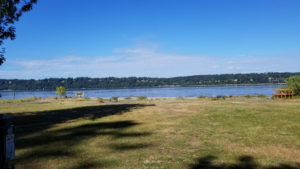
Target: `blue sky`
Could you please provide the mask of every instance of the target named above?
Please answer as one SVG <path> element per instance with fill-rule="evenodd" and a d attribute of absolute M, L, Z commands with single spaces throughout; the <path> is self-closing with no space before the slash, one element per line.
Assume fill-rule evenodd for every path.
<path fill-rule="evenodd" d="M 294 0 L 87 0 L 40 0 L 33 10 L 23 16 L 16 25 L 17 31 L 17 38 L 13 41 L 5 41 L 7 61 L 0 68 L 0 78 L 8 79 L 13 78 L 26 79 L 30 78 L 67 77 L 77 77 L 81 76 L 96 77 L 114 76 L 119 77 L 137 76 L 166 77 L 203 74 L 241 73 L 258 72 L 300 72 L 300 0 Z"/>

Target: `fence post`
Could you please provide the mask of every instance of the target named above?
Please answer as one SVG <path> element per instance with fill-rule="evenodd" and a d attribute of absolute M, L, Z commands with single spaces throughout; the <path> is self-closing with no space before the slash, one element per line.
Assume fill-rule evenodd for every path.
<path fill-rule="evenodd" d="M 11 121 L 11 117 L 9 115 L 1 114 L 0 117 L 0 169 L 14 169 L 14 165 L 10 163 L 10 160 L 13 160 L 15 157 L 15 146 L 14 139 L 13 126 Z"/>

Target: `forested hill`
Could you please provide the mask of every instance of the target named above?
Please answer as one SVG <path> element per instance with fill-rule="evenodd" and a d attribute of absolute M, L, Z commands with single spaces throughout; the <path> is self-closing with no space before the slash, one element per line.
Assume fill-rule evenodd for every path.
<path fill-rule="evenodd" d="M 275 83 L 284 83 L 286 78 L 293 75 L 300 75 L 300 71 L 299 73 L 260 73 L 238 74 L 205 75 L 186 76 L 182 77 L 164 78 L 133 77 L 123 78 L 108 77 L 106 78 L 90 78 L 86 77 L 72 78 L 51 78 L 38 80 L 30 79 L 32 80 L 4 79 L 0 79 L 0 90 L 52 90 L 59 86 L 63 86 L 69 89 L 100 89 L 123 88 L 130 88 L 153 87 L 180 86 L 191 86 L 212 85 L 235 84 L 252 84 Z"/>

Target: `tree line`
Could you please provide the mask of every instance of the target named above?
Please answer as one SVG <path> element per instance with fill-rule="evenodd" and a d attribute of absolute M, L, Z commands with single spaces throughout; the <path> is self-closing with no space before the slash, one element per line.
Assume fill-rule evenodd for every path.
<path fill-rule="evenodd" d="M 98 78 L 81 77 L 75 78 L 49 78 L 36 80 L 34 79 L 28 79 L 24 80 L 18 79 L 0 79 L 0 90 L 54 90 L 58 86 L 62 86 L 68 89 L 101 89 L 124 88 L 160 87 L 177 86 L 192 86 L 215 85 L 254 84 L 261 84 L 268 83 L 272 84 L 285 83 L 285 81 L 288 77 L 296 75 L 300 75 L 300 73 L 289 73 L 259 73 L 237 74 L 204 75 L 184 76 L 181 77 L 163 78 L 135 77 L 117 78 L 116 77 Z"/>

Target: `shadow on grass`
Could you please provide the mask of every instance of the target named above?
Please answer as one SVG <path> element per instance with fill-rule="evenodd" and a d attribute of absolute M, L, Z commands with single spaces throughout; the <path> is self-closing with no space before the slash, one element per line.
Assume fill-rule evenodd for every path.
<path fill-rule="evenodd" d="M 204 156 L 206 157 L 199 158 L 197 162 L 189 167 L 191 168 L 189 169 L 300 169 L 300 163 L 292 164 L 294 165 L 288 164 L 280 164 L 276 166 L 264 166 L 256 162 L 252 156 L 242 156 L 238 158 L 236 163 L 214 163 L 212 162 L 218 158 L 214 156 Z"/>
<path fill-rule="evenodd" d="M 75 108 L 56 110 L 45 111 L 28 113 L 20 113 L 12 114 L 13 118 L 13 122 L 15 126 L 17 135 L 21 136 L 40 131 L 47 129 L 57 124 L 66 122 L 70 120 L 75 120 L 81 118 L 95 119 L 111 115 L 120 114 L 125 113 L 133 109 L 139 108 L 147 106 L 155 106 L 152 104 L 119 104 L 115 105 L 110 105 L 90 106 Z"/>
<path fill-rule="evenodd" d="M 74 127 L 60 129 L 60 130 L 47 131 L 35 137 L 29 137 L 21 138 L 17 139 L 17 145 L 16 145 L 18 149 L 25 148 L 31 148 L 44 145 L 64 142 L 70 145 L 78 144 L 82 140 L 97 136 L 112 136 L 113 139 L 118 139 L 128 137 L 136 137 L 147 136 L 152 133 L 145 132 L 139 133 L 141 132 L 135 133 L 125 133 L 121 130 L 140 124 L 133 121 L 127 121 L 105 122 L 89 124 L 82 125 Z M 109 129 L 109 131 L 106 130 Z"/>
<path fill-rule="evenodd" d="M 16 145 L 17 149 L 25 149 L 29 150 L 17 155 L 16 163 L 18 168 L 26 168 L 30 167 L 32 169 L 40 168 L 39 164 L 34 165 L 34 162 L 48 160 L 67 158 L 72 158 L 80 159 L 85 150 L 74 150 L 73 147 L 84 145 L 84 141 L 94 137 L 110 136 L 111 141 L 102 143 L 100 145 L 107 144 L 107 148 L 117 152 L 127 151 L 149 147 L 151 144 L 135 142 L 125 143 L 120 143 L 114 140 L 125 138 L 145 137 L 152 134 L 148 132 L 128 132 L 124 130 L 141 124 L 131 120 L 104 122 L 91 121 L 90 123 L 53 130 L 46 130 L 57 124 L 60 124 L 81 118 L 87 118 L 92 120 L 106 116 L 125 113 L 133 109 L 140 108 L 147 106 L 153 106 L 155 105 L 135 104 L 121 104 L 117 105 L 92 106 L 68 109 L 48 111 L 28 113 L 22 113 L 14 115 L 13 119 L 16 129 Z M 96 160 L 96 161 L 87 159 L 84 161 L 75 163 L 68 168 L 72 169 L 87 168 L 85 169 L 106 167 L 115 163 L 113 162 Z M 105 154 L 99 154 L 99 156 L 105 156 Z M 94 149 L 98 149 L 96 145 Z"/>
<path fill-rule="evenodd" d="M 75 166 L 70 168 L 71 169 L 84 169 L 99 168 L 105 168 L 110 166 L 111 165 L 101 163 L 99 162 L 94 162 L 88 161 L 90 162 L 84 162 L 80 163 Z"/>

